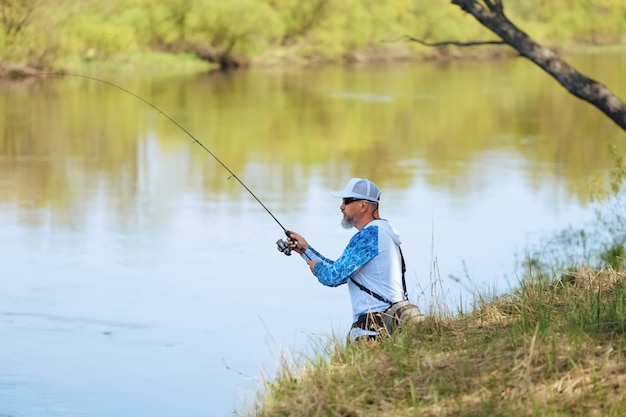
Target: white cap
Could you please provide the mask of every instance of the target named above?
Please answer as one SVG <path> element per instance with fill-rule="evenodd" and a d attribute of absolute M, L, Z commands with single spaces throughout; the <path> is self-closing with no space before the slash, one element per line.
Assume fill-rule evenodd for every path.
<path fill-rule="evenodd" d="M 343 190 L 339 191 L 329 192 L 333 197 L 344 198 L 352 198 L 369 201 L 369 202 L 378 203 L 380 198 L 381 193 L 378 187 L 374 183 L 367 179 L 357 178 L 351 178 Z"/>

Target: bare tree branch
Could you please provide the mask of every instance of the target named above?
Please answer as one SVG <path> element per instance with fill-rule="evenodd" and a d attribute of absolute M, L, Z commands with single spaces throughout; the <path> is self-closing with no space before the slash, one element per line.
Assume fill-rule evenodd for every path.
<path fill-rule="evenodd" d="M 504 14 L 504 8 L 502 0 L 496 0 L 497 11 L 498 11 L 502 14 Z"/>
<path fill-rule="evenodd" d="M 426 46 L 432 47 L 447 46 L 451 45 L 463 47 L 483 45 L 506 45 L 506 42 L 494 40 L 484 41 L 460 42 L 456 41 L 445 41 L 432 43 L 421 40 L 410 36 L 406 36 L 407 40 L 419 43 Z"/>
<path fill-rule="evenodd" d="M 513 47 L 524 57 L 528 59 L 553 77 L 572 94 L 581 99 L 588 102 L 600 110 L 626 132 L 626 104 L 609 90 L 606 86 L 580 73 L 563 60 L 554 52 L 540 45 L 506 18 L 503 12 L 502 0 L 497 0 L 495 5 L 489 0 L 484 0 L 487 8 L 480 4 L 478 0 L 451 0 L 451 3 L 457 5 L 463 10 L 475 17 L 481 24 L 489 29 L 501 38 L 503 42 Z"/>

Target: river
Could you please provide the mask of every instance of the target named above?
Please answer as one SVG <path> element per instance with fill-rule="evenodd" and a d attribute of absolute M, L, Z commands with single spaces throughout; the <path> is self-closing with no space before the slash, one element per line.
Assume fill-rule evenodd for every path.
<path fill-rule="evenodd" d="M 316 281 L 301 258 L 278 253 L 275 242 L 284 235 L 279 223 L 304 235 L 312 246 L 331 257 L 338 257 L 354 231 L 341 229 L 339 201 L 328 195 L 355 176 L 372 179 L 382 190 L 380 214 L 393 222 L 402 236 L 410 298 L 429 314 L 471 309 L 475 294 L 500 294 L 515 287 L 520 277 L 519 263 L 528 247 L 549 243 L 551 235 L 569 226 L 582 226 L 596 217 L 589 195 L 591 182 L 606 180 L 614 163 L 607 148 L 613 143 L 623 155 L 625 134 L 597 110 L 567 93 L 550 77 L 521 58 L 503 61 L 401 64 L 383 66 L 241 71 L 230 74 L 171 74 L 85 73 L 118 85 L 132 94 L 91 78 L 68 76 L 0 85 L 0 251 L 3 263 L 0 281 L 0 417 L 226 416 L 253 406 L 255 393 L 282 363 L 322 349 L 329 336 L 343 339 L 351 322 L 347 288 L 325 288 Z M 626 98 L 626 56 L 616 53 L 565 57 L 577 68 Z M 194 138 L 224 163 L 276 217 L 277 221 Z"/>

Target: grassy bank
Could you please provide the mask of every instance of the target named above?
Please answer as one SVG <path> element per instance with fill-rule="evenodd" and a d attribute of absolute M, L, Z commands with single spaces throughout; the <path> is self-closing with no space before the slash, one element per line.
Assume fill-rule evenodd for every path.
<path fill-rule="evenodd" d="M 298 364 L 283 364 L 275 380 L 267 381 L 265 391 L 254 406 L 244 415 L 265 416 L 519 416 L 621 416 L 626 414 L 626 361 L 624 357 L 626 342 L 626 274 L 612 270 L 586 270 L 551 279 L 540 274 L 526 280 L 512 293 L 491 299 L 477 298 L 472 312 L 458 315 L 440 314 L 408 328 L 390 339 L 345 346 L 341 341 L 330 341 L 325 351 Z"/>

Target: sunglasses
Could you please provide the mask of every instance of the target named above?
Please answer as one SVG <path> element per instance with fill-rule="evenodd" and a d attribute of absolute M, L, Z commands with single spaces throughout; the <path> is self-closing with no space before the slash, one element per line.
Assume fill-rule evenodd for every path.
<path fill-rule="evenodd" d="M 363 201 L 362 199 L 352 198 L 343 198 L 343 205 L 347 206 L 348 205 L 356 201 Z"/>

